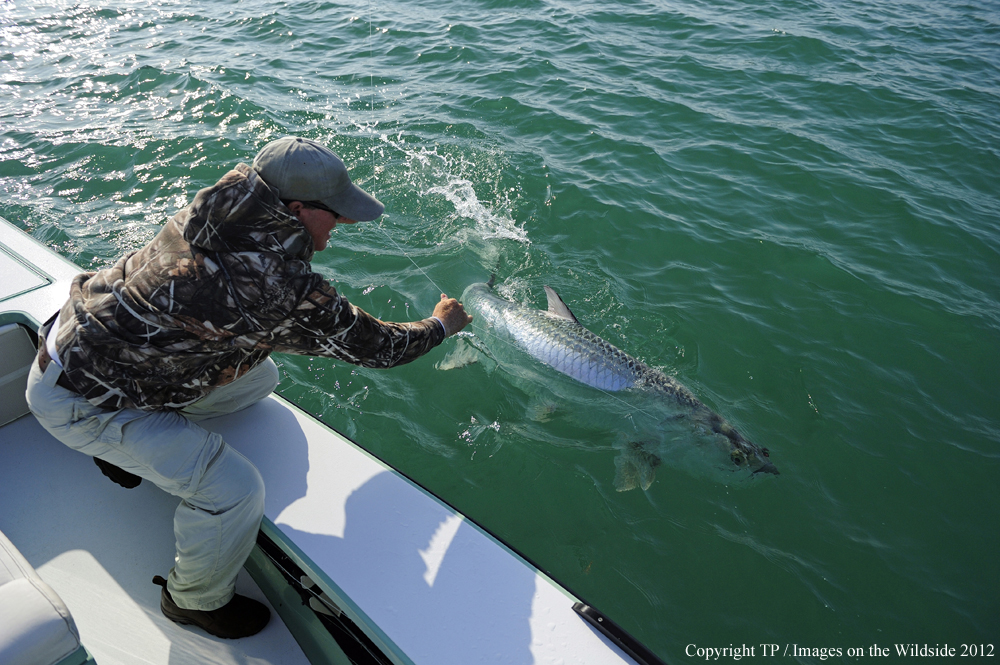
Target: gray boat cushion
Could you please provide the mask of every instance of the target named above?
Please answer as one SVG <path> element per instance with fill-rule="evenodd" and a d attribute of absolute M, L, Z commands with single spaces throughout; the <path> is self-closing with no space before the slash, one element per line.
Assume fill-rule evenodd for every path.
<path fill-rule="evenodd" d="M 60 662 L 80 648 L 80 638 L 74 621 L 67 607 L 54 590 L 39 577 L 37 573 L 6 536 L 0 531 L 0 663 L 7 665 L 49 665 Z"/>
<path fill-rule="evenodd" d="M 33 342 L 25 328 L 14 323 L 0 327 L 0 426 L 21 417 L 29 412 L 25 397 L 25 390 L 29 371 L 36 352 Z"/>

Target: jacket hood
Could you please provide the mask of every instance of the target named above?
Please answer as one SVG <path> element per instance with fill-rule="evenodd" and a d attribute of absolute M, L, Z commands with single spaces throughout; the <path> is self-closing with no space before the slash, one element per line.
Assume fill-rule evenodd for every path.
<path fill-rule="evenodd" d="M 175 220 L 182 226 L 184 239 L 193 246 L 204 250 L 220 252 L 277 252 L 291 259 L 310 260 L 314 252 L 313 240 L 301 222 L 280 202 L 276 192 L 269 187 L 251 167 L 245 164 L 239 164 L 217 183 L 198 192 L 193 202 L 175 215 Z"/>

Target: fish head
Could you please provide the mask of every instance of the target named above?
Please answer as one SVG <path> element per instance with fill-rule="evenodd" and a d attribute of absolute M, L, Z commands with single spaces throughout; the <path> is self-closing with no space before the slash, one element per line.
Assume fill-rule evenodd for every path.
<path fill-rule="evenodd" d="M 486 283 L 472 283 L 465 288 L 460 299 L 460 301 L 468 311 L 476 315 L 476 319 L 480 319 L 488 313 L 485 310 L 492 310 L 496 309 L 494 302 L 498 300 L 491 286 Z"/>
<path fill-rule="evenodd" d="M 473 283 L 466 287 L 461 297 L 461 301 L 464 303 L 480 299 L 486 296 L 493 294 L 492 284 L 488 283 Z"/>
<path fill-rule="evenodd" d="M 488 283 L 473 283 L 466 287 L 462 294 L 461 301 L 465 308 L 476 317 L 473 323 L 473 330 L 505 328 L 502 322 L 503 314 L 513 308 L 517 308 L 515 304 L 498 296 L 493 289 L 493 278 Z"/>

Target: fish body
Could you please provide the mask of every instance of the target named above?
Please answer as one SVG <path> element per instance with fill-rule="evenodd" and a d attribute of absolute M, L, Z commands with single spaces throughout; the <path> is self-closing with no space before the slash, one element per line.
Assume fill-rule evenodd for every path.
<path fill-rule="evenodd" d="M 466 288 L 462 296 L 463 305 L 476 314 L 478 328 L 519 347 L 540 362 L 582 383 L 610 393 L 632 390 L 643 390 L 661 396 L 686 410 L 694 421 L 723 436 L 728 440 L 730 458 L 737 467 L 748 468 L 754 472 L 779 473 L 769 459 L 769 451 L 749 441 L 727 422 L 703 403 L 689 390 L 675 379 L 631 356 L 587 329 L 579 322 L 555 291 L 546 285 L 548 311 L 537 309 L 506 300 L 495 294 L 491 283 L 475 283 Z"/>

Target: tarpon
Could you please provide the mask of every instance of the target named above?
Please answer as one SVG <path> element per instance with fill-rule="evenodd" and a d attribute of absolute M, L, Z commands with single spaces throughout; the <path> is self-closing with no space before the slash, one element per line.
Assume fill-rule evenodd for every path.
<path fill-rule="evenodd" d="M 729 457 L 736 466 L 757 473 L 779 474 L 770 460 L 768 450 L 748 440 L 724 419 L 699 400 L 690 390 L 665 373 L 634 358 L 585 328 L 553 289 L 545 285 L 548 302 L 547 312 L 503 299 L 494 293 L 492 277 L 489 283 L 475 283 L 466 288 L 462 296 L 463 305 L 476 315 L 476 325 L 489 333 L 502 336 L 542 363 L 582 383 L 610 393 L 632 390 L 643 391 L 660 396 L 682 408 L 694 422 L 727 439 Z"/>

